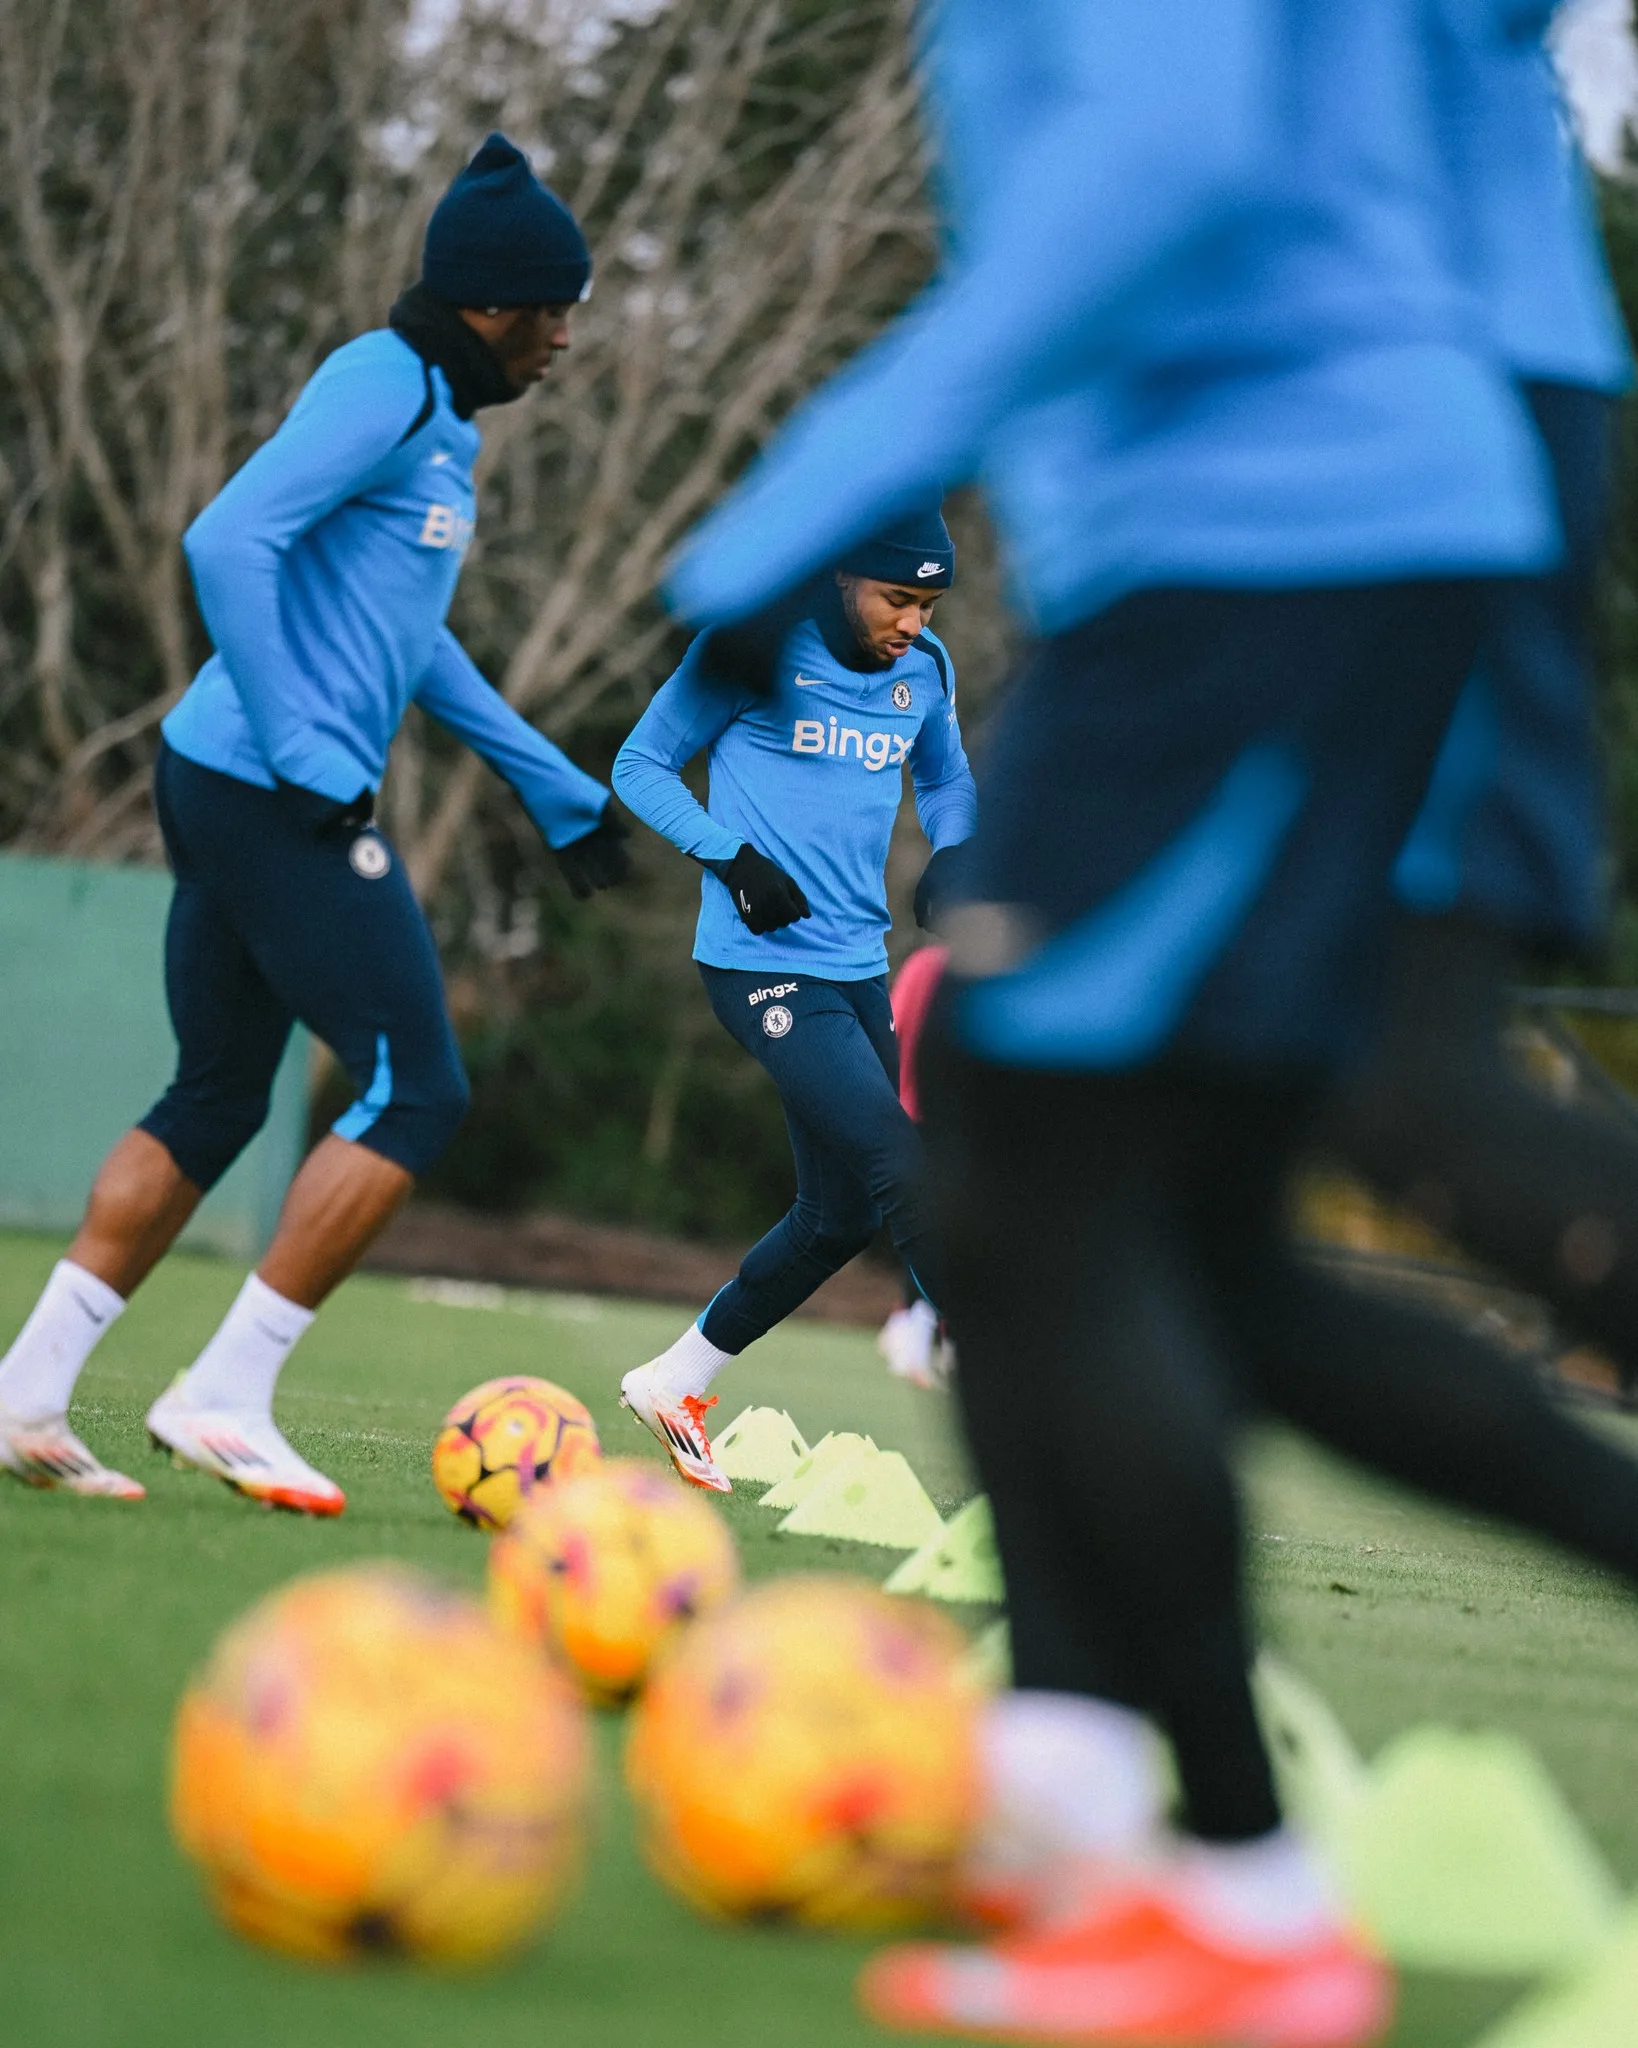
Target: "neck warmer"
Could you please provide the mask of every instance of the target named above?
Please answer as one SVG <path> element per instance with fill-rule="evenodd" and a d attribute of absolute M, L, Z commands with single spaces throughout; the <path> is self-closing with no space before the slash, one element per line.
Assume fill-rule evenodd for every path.
<path fill-rule="evenodd" d="M 468 421 L 479 408 L 512 402 L 524 394 L 506 376 L 496 355 L 480 335 L 463 320 L 455 306 L 432 293 L 422 282 L 407 289 L 390 308 L 387 322 L 425 362 L 442 370 L 448 383 L 457 416 Z"/>
<path fill-rule="evenodd" d="M 826 571 L 817 581 L 811 615 L 828 651 L 842 666 L 859 673 L 877 672 L 891 666 L 862 646 L 847 613 L 833 573 Z"/>

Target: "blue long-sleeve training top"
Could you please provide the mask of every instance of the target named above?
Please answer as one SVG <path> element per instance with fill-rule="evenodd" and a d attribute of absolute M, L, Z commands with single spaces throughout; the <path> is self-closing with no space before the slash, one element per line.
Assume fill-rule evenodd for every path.
<path fill-rule="evenodd" d="M 736 617 L 769 600 L 934 487 L 981 474 L 1004 530 L 1012 573 L 1039 628 L 1058 632 L 1138 586 L 1272 587 L 1547 567 L 1560 547 L 1546 467 L 1460 260 L 1464 224 L 1442 143 L 1436 55 L 1453 11 L 1498 43 L 1514 36 L 1518 0 L 1125 0 L 935 0 L 926 17 L 927 75 L 955 230 L 947 268 L 905 318 L 806 404 L 682 553 L 669 585 L 675 607 L 695 624 Z"/>
<path fill-rule="evenodd" d="M 1605 256 L 1588 171 L 1554 65 L 1538 34 L 1520 34 L 1508 40 L 1475 33 L 1470 19 L 1465 34 L 1453 32 L 1446 41 L 1441 81 L 1442 125 L 1464 225 L 1461 250 L 1506 364 L 1522 379 L 1576 385 L 1614 395 L 1632 382 L 1631 350 Z"/>
<path fill-rule="evenodd" d="M 886 861 L 908 763 L 921 827 L 935 850 L 970 838 L 976 824 L 976 797 L 956 715 L 953 666 L 942 643 L 926 632 L 888 669 L 858 672 L 832 654 L 818 625 L 799 625 L 784 645 L 772 695 L 754 699 L 713 681 L 702 661 L 704 639 L 697 639 L 622 746 L 613 769 L 614 788 L 630 809 L 682 851 L 704 861 L 729 860 L 747 841 L 797 879 L 813 915 L 772 934 L 754 936 L 737 916 L 726 885 L 706 871 L 693 957 L 715 967 L 808 973 L 832 980 L 859 980 L 886 972 Z M 678 771 L 703 748 L 709 760 L 709 804 L 700 806 Z"/>
<path fill-rule="evenodd" d="M 472 467 L 481 437 L 454 410 L 447 381 L 392 330 L 370 332 L 330 354 L 304 388 L 284 422 L 200 514 L 183 537 L 200 607 L 215 650 L 163 724 L 168 744 L 198 764 L 266 788 L 279 779 L 343 802 L 380 785 L 389 746 L 412 699 L 465 742 L 511 784 L 548 843 L 560 847 L 594 828 L 609 794 L 507 704 L 480 673 L 444 623 L 476 514 Z"/>

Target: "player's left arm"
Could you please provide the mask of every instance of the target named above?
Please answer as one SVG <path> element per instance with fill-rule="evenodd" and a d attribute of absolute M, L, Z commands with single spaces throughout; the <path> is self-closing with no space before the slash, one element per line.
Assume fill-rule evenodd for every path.
<path fill-rule="evenodd" d="M 556 746 L 508 704 L 482 674 L 447 626 L 439 630 L 431 664 L 416 686 L 413 696 L 420 707 L 480 756 L 498 774 L 511 785 L 547 844 L 555 850 L 595 829 L 611 796 L 608 787 L 580 769 Z"/>
<path fill-rule="evenodd" d="M 467 745 L 511 786 L 560 864 L 572 892 L 579 898 L 626 879 L 630 861 L 623 844 L 629 831 L 611 808 L 611 790 L 581 769 L 499 695 L 446 626 L 439 631 L 431 663 L 413 693 L 421 708 Z"/>
<path fill-rule="evenodd" d="M 956 707 L 953 665 L 940 644 L 943 701 L 922 724 L 909 756 L 918 820 L 933 850 L 916 888 L 914 910 L 917 924 L 928 929 L 936 923 L 940 905 L 952 882 L 957 849 L 973 836 L 977 822 L 977 792 L 962 740 Z"/>
<path fill-rule="evenodd" d="M 796 410 L 737 486 L 687 538 L 665 584 L 677 614 L 699 627 L 746 620 L 898 511 L 974 475 L 992 429 L 1014 409 L 1049 397 L 1135 345 L 1151 302 L 1254 194 L 1275 77 L 1272 12 L 1258 0 L 1058 0 L 1059 83 L 1030 133 L 1020 138 L 978 218 L 966 224 L 958 257 L 898 321 Z"/>

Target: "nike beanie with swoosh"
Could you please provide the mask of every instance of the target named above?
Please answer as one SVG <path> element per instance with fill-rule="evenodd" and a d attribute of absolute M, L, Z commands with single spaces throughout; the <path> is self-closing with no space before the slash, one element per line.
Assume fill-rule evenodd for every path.
<path fill-rule="evenodd" d="M 843 573 L 893 584 L 909 589 L 943 590 L 954 581 L 955 548 L 937 502 L 906 511 L 884 530 L 856 544 L 835 566 Z"/>

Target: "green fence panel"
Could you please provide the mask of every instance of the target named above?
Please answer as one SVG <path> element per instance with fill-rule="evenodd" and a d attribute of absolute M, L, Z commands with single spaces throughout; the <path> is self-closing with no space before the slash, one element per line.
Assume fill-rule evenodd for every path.
<path fill-rule="evenodd" d="M 170 1077 L 175 1055 L 163 995 L 162 943 L 172 885 L 163 871 L 0 854 L 0 1225 L 67 1231 L 77 1223 L 96 1167 L 112 1143 L 145 1112 Z M 285 1188 L 303 1152 L 307 1132 L 309 1042 L 298 1029 L 280 1067 L 267 1126 L 197 1212 L 182 1242 L 250 1260 L 258 1256 L 271 1235 Z"/>

